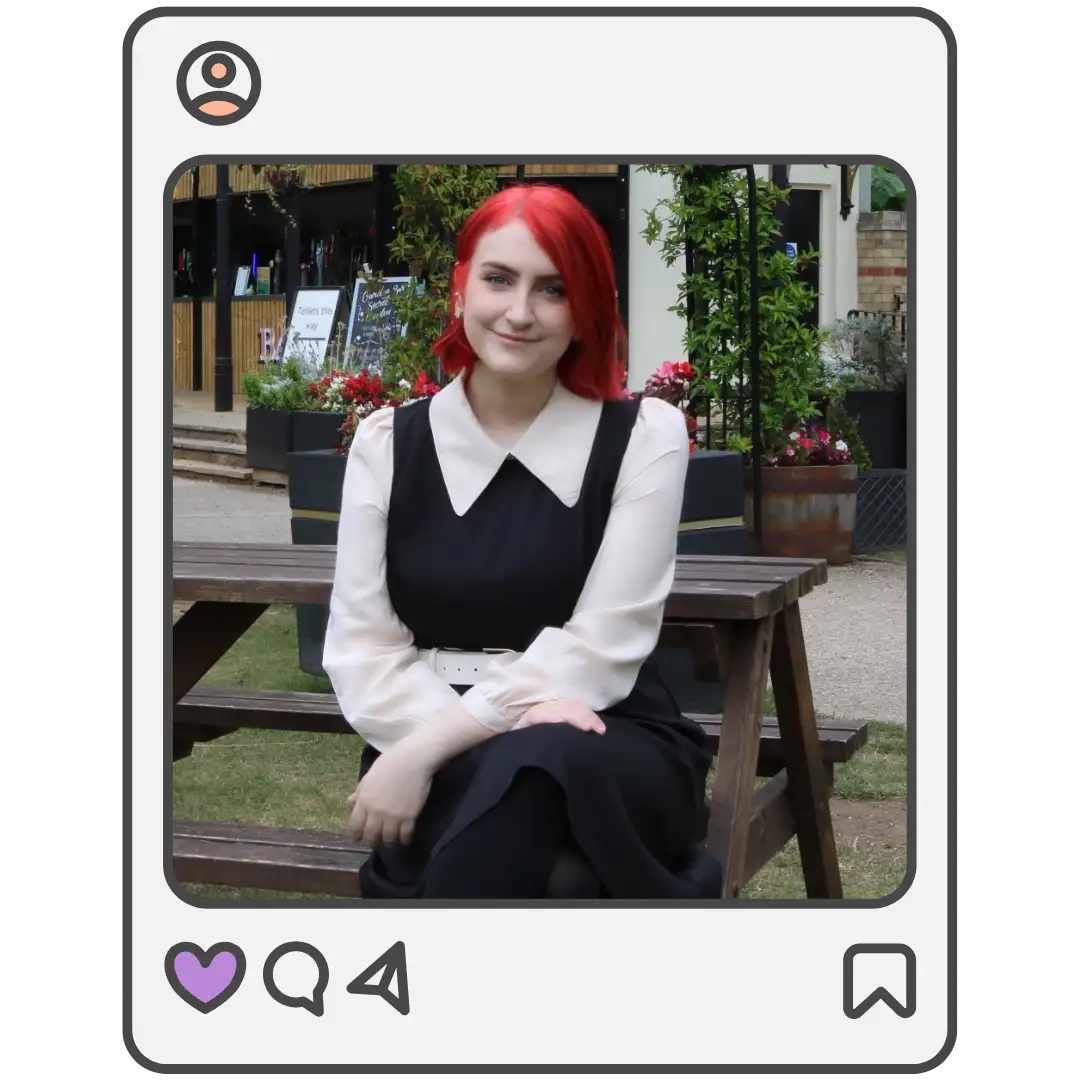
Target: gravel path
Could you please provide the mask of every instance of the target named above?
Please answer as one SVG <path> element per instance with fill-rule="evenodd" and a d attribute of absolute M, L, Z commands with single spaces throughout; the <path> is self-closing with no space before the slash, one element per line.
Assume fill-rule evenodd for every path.
<path fill-rule="evenodd" d="M 848 566 L 830 567 L 828 584 L 810 594 L 801 604 L 815 703 L 819 715 L 902 723 L 906 722 L 906 563 L 885 558 L 858 559 Z M 174 539 L 187 541 L 290 543 L 288 497 L 282 489 L 249 487 L 173 478 Z"/>

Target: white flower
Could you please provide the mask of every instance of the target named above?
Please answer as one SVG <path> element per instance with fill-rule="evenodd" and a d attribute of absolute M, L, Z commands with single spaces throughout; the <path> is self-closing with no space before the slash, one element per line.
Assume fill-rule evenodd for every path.
<path fill-rule="evenodd" d="M 846 451 L 848 448 L 846 444 L 843 440 L 837 440 L 834 444 L 835 449 L 839 451 Z"/>
<path fill-rule="evenodd" d="M 399 386 L 409 389 L 411 384 L 409 383 L 408 379 L 402 378 L 399 383 Z"/>
<path fill-rule="evenodd" d="M 789 436 L 790 441 L 796 441 L 799 437 L 799 433 L 796 431 L 792 431 Z"/>

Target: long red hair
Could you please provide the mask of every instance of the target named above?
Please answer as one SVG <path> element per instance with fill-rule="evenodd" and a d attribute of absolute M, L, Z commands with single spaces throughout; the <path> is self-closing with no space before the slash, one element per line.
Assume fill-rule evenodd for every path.
<path fill-rule="evenodd" d="M 571 343 L 558 364 L 557 374 L 565 386 L 577 395 L 592 399 L 622 398 L 627 337 L 618 312 L 614 265 L 608 238 L 589 210 L 567 190 L 553 185 L 536 183 L 509 186 L 488 199 L 467 218 L 458 236 L 454 267 L 450 274 L 451 316 L 448 327 L 432 348 L 432 354 L 441 358 L 445 373 L 471 372 L 478 358 L 466 338 L 462 319 L 455 314 L 455 296 L 464 294 L 470 263 L 481 237 L 517 218 L 524 221 L 539 247 L 547 254 L 562 278 L 576 334 L 580 339 Z"/>

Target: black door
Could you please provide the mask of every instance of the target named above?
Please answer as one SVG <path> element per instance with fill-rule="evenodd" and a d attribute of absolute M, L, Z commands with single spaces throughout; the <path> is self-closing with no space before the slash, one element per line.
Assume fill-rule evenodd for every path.
<path fill-rule="evenodd" d="M 820 253 L 820 226 L 821 194 L 819 190 L 792 188 L 789 206 L 786 241 L 795 243 L 801 255 L 810 248 Z M 801 266 L 799 275 L 816 293 L 819 289 L 819 266 L 817 262 Z M 802 320 L 805 326 L 818 327 L 820 317 L 818 301 L 816 297 L 813 308 Z"/>

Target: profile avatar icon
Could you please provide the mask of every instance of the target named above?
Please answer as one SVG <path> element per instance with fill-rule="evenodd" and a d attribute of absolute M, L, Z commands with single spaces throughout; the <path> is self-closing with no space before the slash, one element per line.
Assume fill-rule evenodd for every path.
<path fill-rule="evenodd" d="M 223 41 L 206 42 L 192 50 L 181 63 L 177 76 L 177 92 L 184 109 L 197 120 L 210 125 L 224 125 L 233 123 L 249 114 L 257 102 L 261 89 L 261 78 L 257 64 L 248 52 L 232 43 Z"/>

